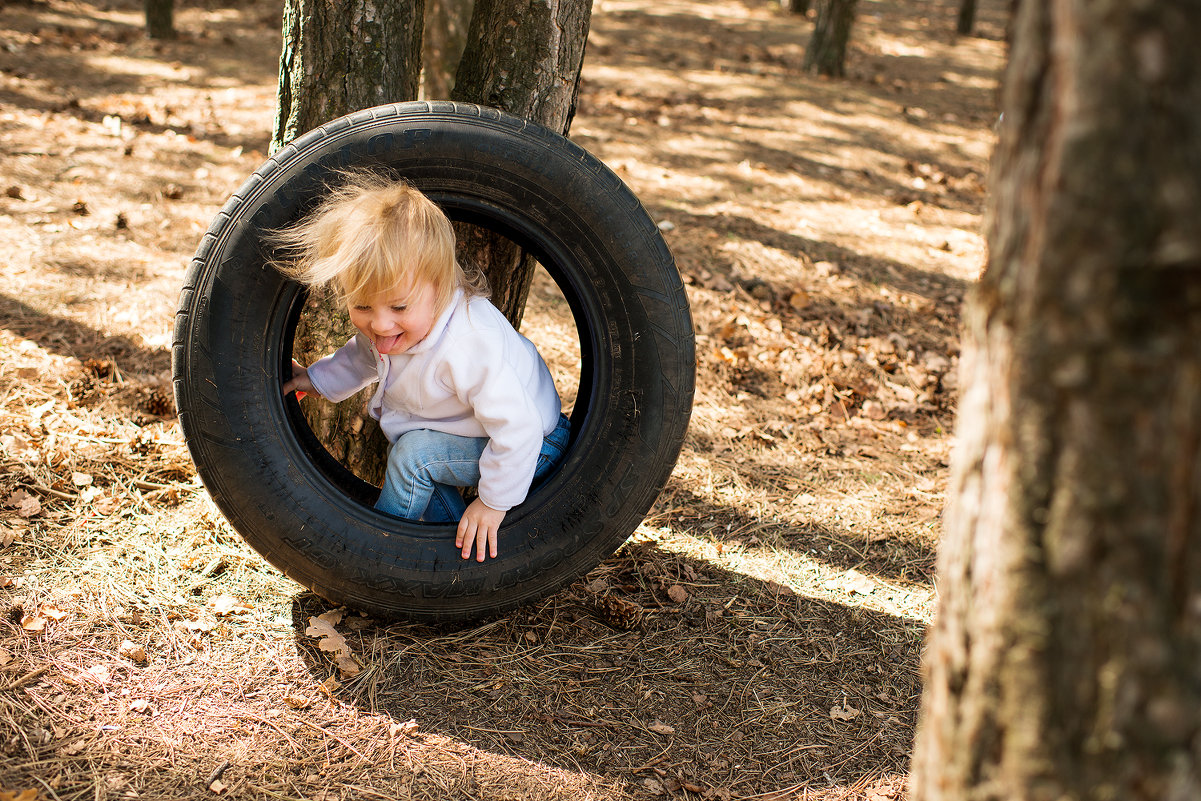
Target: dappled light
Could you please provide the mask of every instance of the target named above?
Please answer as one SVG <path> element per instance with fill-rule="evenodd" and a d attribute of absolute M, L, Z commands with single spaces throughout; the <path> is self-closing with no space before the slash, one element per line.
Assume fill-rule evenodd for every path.
<path fill-rule="evenodd" d="M 981 0 L 975 38 L 954 35 L 956 1 L 861 0 L 844 80 L 819 79 L 800 71 L 813 21 L 764 0 L 597 0 L 571 136 L 631 186 L 668 242 L 686 286 L 697 338 L 697 395 L 681 458 L 653 510 L 623 547 L 575 584 L 506 616 L 443 627 L 374 619 L 309 594 L 254 553 L 225 520 L 198 480 L 175 414 L 170 365 L 179 287 L 203 233 L 231 194 L 266 158 L 275 104 L 281 5 L 263 0 L 177 7 L 178 40 L 146 40 L 138 1 L 27 0 L 6 5 L 0 26 L 0 520 L 0 789 L 42 798 L 453 799 L 788 799 L 890 801 L 904 797 L 919 691 L 919 655 L 937 596 L 933 578 L 955 414 L 960 307 L 985 262 L 982 216 L 1006 13 L 1006 0 Z M 534 281 L 521 328 L 544 353 L 568 409 L 581 382 L 580 338 L 563 295 L 543 272 Z"/>

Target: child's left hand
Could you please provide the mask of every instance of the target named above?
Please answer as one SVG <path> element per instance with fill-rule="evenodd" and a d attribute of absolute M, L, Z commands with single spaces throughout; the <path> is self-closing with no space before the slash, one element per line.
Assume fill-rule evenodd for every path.
<path fill-rule="evenodd" d="M 469 559 L 474 544 L 477 553 L 475 558 L 480 562 L 484 562 L 486 550 L 493 559 L 497 556 L 497 538 L 499 527 L 505 516 L 505 512 L 492 509 L 477 498 L 466 509 L 458 525 L 456 540 L 456 546 L 461 548 L 462 558 Z"/>

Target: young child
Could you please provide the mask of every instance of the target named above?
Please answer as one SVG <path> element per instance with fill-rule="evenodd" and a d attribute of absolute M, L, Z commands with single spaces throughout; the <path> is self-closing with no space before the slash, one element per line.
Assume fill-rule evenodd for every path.
<path fill-rule="evenodd" d="M 297 255 L 296 261 L 281 269 L 292 278 L 312 287 L 330 287 L 345 304 L 358 334 L 343 347 L 306 368 L 293 360 L 293 377 L 283 385 L 283 392 L 314 392 L 331 401 L 340 402 L 373 383 L 379 384 L 368 406 L 391 444 L 384 484 L 375 509 L 400 517 L 431 522 L 458 522 L 456 544 L 465 560 L 474 549 L 478 562 L 497 555 L 497 531 L 508 510 L 524 500 L 533 481 L 549 473 L 565 452 L 569 428 L 550 371 L 532 343 L 516 331 L 489 299 L 482 274 L 465 272 L 456 260 L 454 230 L 442 211 L 419 191 L 406 184 L 359 173 L 331 192 L 305 221 L 277 235 L 276 242 Z M 457 487 L 477 487 L 477 499 L 466 505 Z"/>

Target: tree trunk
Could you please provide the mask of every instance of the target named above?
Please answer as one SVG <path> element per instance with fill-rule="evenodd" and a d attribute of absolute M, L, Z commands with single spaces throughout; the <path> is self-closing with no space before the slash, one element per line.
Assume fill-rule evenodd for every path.
<path fill-rule="evenodd" d="M 807 46 L 802 67 L 807 71 L 833 77 L 842 77 L 845 73 L 846 52 L 854 19 L 857 0 L 820 0 L 818 7 L 814 31 Z"/>
<path fill-rule="evenodd" d="M 427 0 L 425 12 L 422 81 L 422 96 L 427 99 L 438 100 L 450 98 L 454 84 L 454 79 L 466 42 L 466 33 L 474 5 L 473 0 Z"/>
<path fill-rule="evenodd" d="M 1004 120 L 994 164 L 989 264 L 967 312 L 961 403 L 948 518 L 938 566 L 941 601 L 925 659 L 925 689 L 913 767 L 912 800 L 1105 799 L 1172 801 L 1201 798 L 1201 410 L 1201 192 L 1201 68 L 1194 49 L 1201 32 L 1201 7 L 1165 0 L 1138 3 L 1055 3 L 1019 2 L 1002 105 Z"/>
<path fill-rule="evenodd" d="M 173 12 L 174 0 L 144 0 L 143 4 L 145 16 L 147 36 L 154 39 L 174 39 L 176 35 L 173 20 Z"/>
<path fill-rule="evenodd" d="M 453 99 L 490 106 L 566 134 L 574 113 L 591 12 L 591 0 L 549 0 L 540 3 L 529 0 L 477 0 L 468 30 L 467 43 L 456 77 Z M 463 252 L 486 271 L 492 289 L 492 300 L 515 325 L 520 324 L 535 262 L 506 240 L 457 226 Z"/>
<path fill-rule="evenodd" d="M 277 116 L 272 144 L 273 151 L 303 133 L 327 121 L 362 108 L 416 99 L 421 62 L 423 0 L 376 3 L 369 0 L 286 0 L 284 14 Z M 386 462 L 386 440 L 364 408 L 372 392 L 371 387 L 339 405 L 329 404 L 314 398 L 302 403 L 308 423 L 329 452 L 367 482 L 381 484 Z M 312 296 L 297 326 L 294 357 L 306 365 L 342 346 L 355 332 L 344 309 L 330 298 Z"/>
<path fill-rule="evenodd" d="M 327 121 L 362 108 L 416 99 L 420 75 L 424 0 L 401 0 L 379 3 L 368 0 L 286 0 L 283 18 L 283 49 L 281 53 L 278 110 L 272 143 L 272 151 L 299 135 Z"/>
<path fill-rule="evenodd" d="M 807 14 L 811 6 L 811 0 L 782 0 L 782 7 L 788 12 L 802 15 Z"/>
<path fill-rule="evenodd" d="M 957 21 L 957 32 L 961 35 L 969 35 L 974 25 L 975 16 L 977 4 L 977 0 L 961 0 Z"/>

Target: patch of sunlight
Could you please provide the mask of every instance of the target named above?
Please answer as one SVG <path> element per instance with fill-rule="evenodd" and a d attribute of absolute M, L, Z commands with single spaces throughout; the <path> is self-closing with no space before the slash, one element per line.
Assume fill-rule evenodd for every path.
<path fill-rule="evenodd" d="M 695 536 L 687 532 L 643 524 L 633 535 L 632 540 L 654 541 L 660 548 L 691 558 L 706 561 L 718 567 L 756 580 L 783 585 L 799 596 L 883 613 L 924 625 L 932 621 L 937 592 L 931 587 L 891 581 L 854 569 L 843 569 L 824 562 L 817 556 L 760 542 L 732 544 Z"/>

